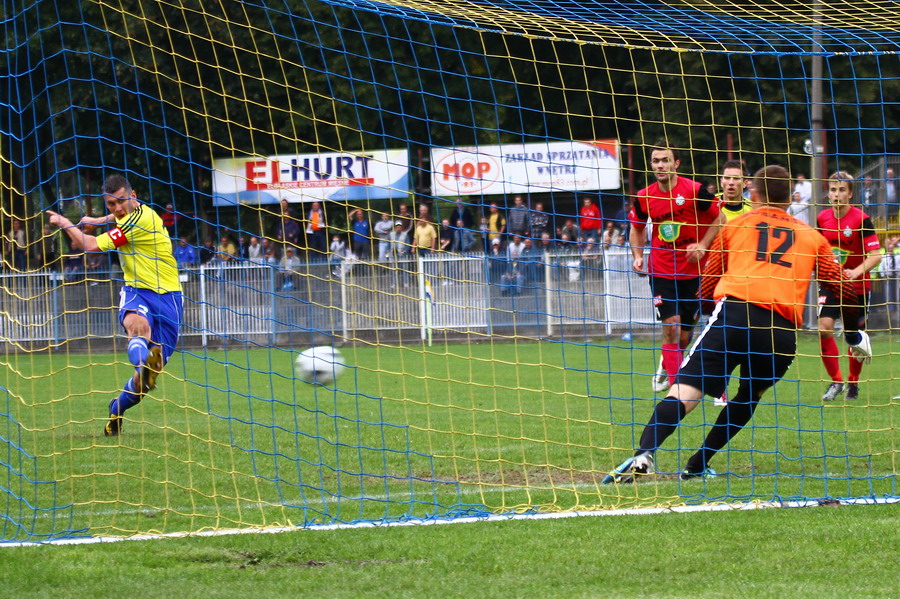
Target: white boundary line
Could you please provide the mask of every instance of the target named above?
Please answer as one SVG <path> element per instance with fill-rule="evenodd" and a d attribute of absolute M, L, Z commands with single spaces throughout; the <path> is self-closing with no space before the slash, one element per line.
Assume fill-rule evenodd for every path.
<path fill-rule="evenodd" d="M 679 513 L 734 511 L 746 511 L 776 508 L 802 508 L 822 505 L 821 500 L 808 500 L 784 502 L 774 501 L 728 504 L 710 504 L 666 507 L 662 508 L 634 508 L 588 511 L 579 511 L 552 513 L 512 513 L 440 519 L 413 519 L 391 522 L 366 522 L 350 524 L 342 524 L 235 529 L 157 534 L 142 534 L 125 537 L 111 536 L 99 536 L 35 542 L 0 542 L 0 548 L 54 545 L 80 545 L 129 541 L 157 540 L 171 538 L 208 537 L 250 534 L 274 534 L 288 532 L 341 530 L 391 527 L 460 524 L 483 522 L 504 522 L 522 520 L 566 519 L 580 517 L 627 516 Z M 900 503 L 900 497 L 883 498 L 855 498 L 838 500 L 841 505 L 868 505 Z"/>

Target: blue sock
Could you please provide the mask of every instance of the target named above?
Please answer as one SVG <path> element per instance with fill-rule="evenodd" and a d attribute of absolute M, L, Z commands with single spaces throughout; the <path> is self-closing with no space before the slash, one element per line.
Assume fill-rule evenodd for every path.
<path fill-rule="evenodd" d="M 127 350 L 129 360 L 135 367 L 139 367 L 144 364 L 149 354 L 149 348 L 146 339 L 139 337 L 135 337 L 130 339 Z"/>
<path fill-rule="evenodd" d="M 124 387 L 124 391 L 116 398 L 111 401 L 109 405 L 109 414 L 122 415 L 128 409 L 140 402 L 140 396 L 134 392 L 133 379 L 129 378 Z"/>

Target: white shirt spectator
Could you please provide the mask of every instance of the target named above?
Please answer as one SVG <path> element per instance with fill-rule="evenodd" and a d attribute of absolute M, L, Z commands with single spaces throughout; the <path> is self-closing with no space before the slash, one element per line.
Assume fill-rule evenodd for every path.
<path fill-rule="evenodd" d="M 802 197 L 799 192 L 795 191 L 792 195 L 792 202 L 788 207 L 787 212 L 805 224 L 809 224 L 809 201 L 802 201 Z"/>
<path fill-rule="evenodd" d="M 285 254 L 281 261 L 281 268 L 285 270 L 297 270 L 300 265 L 300 261 L 298 257 L 296 257 L 292 248 L 288 248 L 285 250 Z"/>
<path fill-rule="evenodd" d="M 342 258 L 346 257 L 347 251 L 347 245 L 345 241 L 340 239 L 336 239 L 331 242 L 330 247 L 330 252 L 337 258 L 343 259 Z"/>
<path fill-rule="evenodd" d="M 509 243 L 508 248 L 508 255 L 510 260 L 518 260 L 522 256 L 522 252 L 525 250 L 525 246 L 524 242 L 520 237 L 516 236 L 513 241 Z"/>
<path fill-rule="evenodd" d="M 792 191 L 800 193 L 801 202 L 808 204 L 812 199 L 812 194 L 813 190 L 811 182 L 807 180 L 803 174 L 799 174 L 797 177 L 797 181 Z"/>
<path fill-rule="evenodd" d="M 390 233 L 389 240 L 391 247 L 391 255 L 396 259 L 402 259 L 407 257 L 410 253 L 410 247 L 407 232 L 404 230 L 402 221 L 397 221 L 395 224 L 395 230 Z"/>
<path fill-rule="evenodd" d="M 247 256 L 248 260 L 252 262 L 259 263 L 263 262 L 263 249 L 257 238 L 251 238 L 250 243 L 247 248 Z"/>
<path fill-rule="evenodd" d="M 886 169 L 886 178 L 884 186 L 885 191 L 884 196 L 886 205 L 891 205 L 896 204 L 897 200 L 897 187 L 896 189 L 897 182 L 894 176 L 894 171 L 892 168 Z"/>

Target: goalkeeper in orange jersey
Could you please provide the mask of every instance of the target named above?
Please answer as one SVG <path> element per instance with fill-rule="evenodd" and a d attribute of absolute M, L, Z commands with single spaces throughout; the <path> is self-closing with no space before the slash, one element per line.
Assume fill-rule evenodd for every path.
<path fill-rule="evenodd" d="M 89 224 L 99 225 L 115 223 L 115 227 L 98 236 L 87 235 L 64 216 L 48 210 L 50 224 L 62 228 L 70 239 L 74 248 L 90 252 L 118 251 L 125 284 L 120 292 L 119 319 L 129 339 L 127 350 L 129 361 L 135 366 L 135 374 L 125 383 L 123 391 L 109 403 L 109 417 L 104 429 L 105 436 L 117 436 L 122 430 L 122 414 L 141 401 L 145 394 L 155 388 L 157 376 L 175 349 L 183 313 L 181 288 L 171 243 L 160 217 L 149 207 L 139 202 L 129 182 L 122 175 L 110 175 L 104 183 L 104 200 L 110 214 L 106 217 L 81 219 L 80 225 Z"/>
<path fill-rule="evenodd" d="M 843 309 L 845 337 L 856 360 L 865 361 L 871 357 L 871 343 L 866 333 L 857 328 L 859 306 L 854 284 L 844 277 L 827 240 L 818 232 L 785 212 L 790 200 L 790 174 L 782 166 L 767 166 L 755 174 L 751 195 L 752 211 L 725 224 L 710 249 L 701 284 L 704 311 L 712 315 L 683 363 L 666 398 L 659 402 L 641 435 L 637 451 L 605 478 L 603 482 L 630 482 L 653 471 L 655 451 L 676 429 L 681 420 L 698 405 L 704 395 L 720 397 L 731 372 L 740 366 L 740 384 L 736 395 L 724 406 L 700 449 L 690 458 L 680 476 L 684 479 L 715 474 L 708 466 L 709 460 L 731 440 L 750 420 L 762 395 L 786 374 L 796 352 L 796 330 L 802 323 L 805 296 L 814 271 L 821 286 L 833 292 Z"/>

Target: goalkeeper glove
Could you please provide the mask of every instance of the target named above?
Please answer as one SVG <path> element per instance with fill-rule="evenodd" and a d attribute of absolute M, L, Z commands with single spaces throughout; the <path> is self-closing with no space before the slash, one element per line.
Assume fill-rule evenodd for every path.
<path fill-rule="evenodd" d="M 849 345 L 849 351 L 855 359 L 861 363 L 870 363 L 872 356 L 872 348 L 870 339 L 865 331 L 859 331 L 854 334 L 848 333 L 844 336 Z"/>

